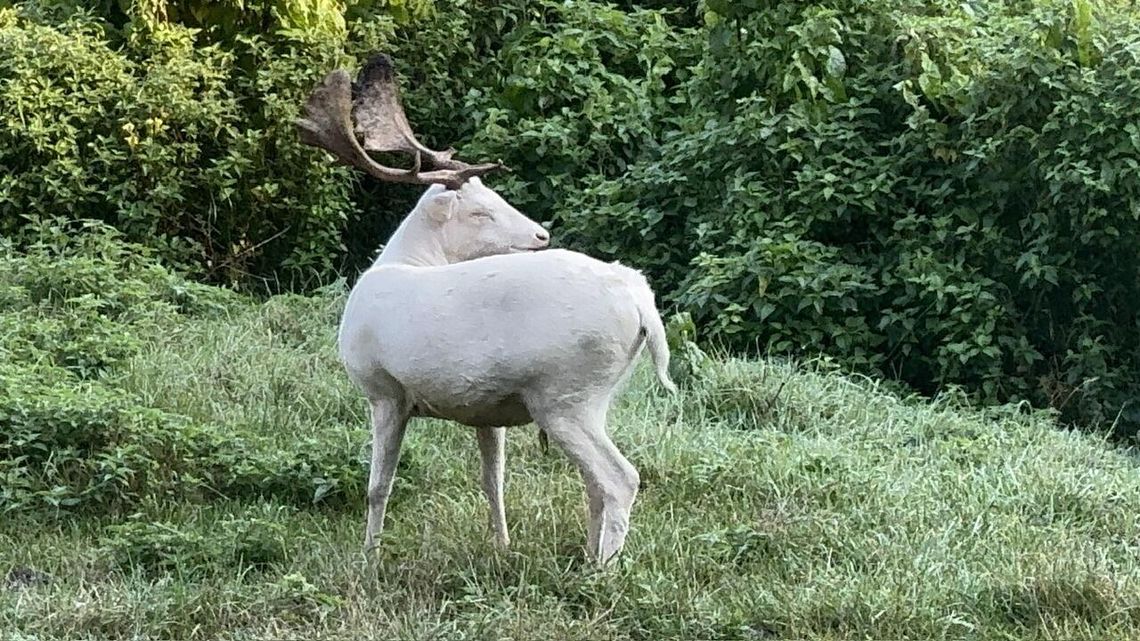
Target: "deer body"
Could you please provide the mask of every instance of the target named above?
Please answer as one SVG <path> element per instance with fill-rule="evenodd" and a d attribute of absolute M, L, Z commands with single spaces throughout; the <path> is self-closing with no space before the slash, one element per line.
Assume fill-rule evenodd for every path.
<path fill-rule="evenodd" d="M 481 183 L 477 176 L 501 167 L 494 164 L 471 166 L 451 159 L 451 152 L 433 152 L 415 141 L 402 115 L 389 61 L 380 56 L 363 70 L 354 111 L 366 122 L 364 138 L 370 149 L 415 151 L 417 167 L 407 172 L 378 165 L 367 155 L 353 133 L 348 80 L 345 72 L 332 72 L 306 104 L 308 117 L 300 122 L 303 139 L 382 179 L 431 185 L 351 291 L 342 318 L 338 340 L 340 355 L 349 377 L 370 401 L 373 436 L 365 546 L 371 549 L 381 531 L 406 425 L 415 416 L 432 416 L 474 427 L 482 463 L 482 484 L 490 504 L 490 523 L 498 545 L 509 545 L 503 501 L 505 427 L 534 422 L 577 466 L 585 483 L 589 506 L 587 549 L 595 561 L 608 562 L 623 546 L 639 481 L 638 473 L 607 436 L 605 422 L 611 400 L 646 345 L 650 350 L 660 383 L 674 391 L 667 374 L 669 354 L 652 290 L 638 271 L 565 250 L 543 250 L 550 239 L 546 231 Z M 420 174 L 421 154 L 445 169 Z"/>
<path fill-rule="evenodd" d="M 534 420 L 527 407 L 544 394 L 608 397 L 640 351 L 648 334 L 657 343 L 662 333 L 648 288 L 640 273 L 565 250 L 550 250 L 538 253 L 494 256 L 440 266 L 378 265 L 360 278 L 345 307 L 340 337 L 341 357 L 353 380 L 366 388 L 380 371 L 384 379 L 398 385 L 413 413 L 449 419 L 475 427 L 524 425 Z"/>

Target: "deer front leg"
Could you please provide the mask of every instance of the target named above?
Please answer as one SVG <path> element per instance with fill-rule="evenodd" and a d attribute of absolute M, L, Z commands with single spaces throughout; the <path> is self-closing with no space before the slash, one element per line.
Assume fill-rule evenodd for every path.
<path fill-rule="evenodd" d="M 367 493 L 367 521 L 364 545 L 365 552 L 372 550 L 383 528 L 387 504 L 391 491 L 400 455 L 400 450 L 408 418 L 397 402 L 387 399 L 373 399 L 371 403 L 372 425 L 372 451 L 370 471 Z"/>
<path fill-rule="evenodd" d="M 482 486 L 490 505 L 490 524 L 497 545 L 502 548 L 508 547 L 510 542 L 506 524 L 504 500 L 505 444 L 505 427 L 482 427 L 475 429 L 481 458 Z"/>

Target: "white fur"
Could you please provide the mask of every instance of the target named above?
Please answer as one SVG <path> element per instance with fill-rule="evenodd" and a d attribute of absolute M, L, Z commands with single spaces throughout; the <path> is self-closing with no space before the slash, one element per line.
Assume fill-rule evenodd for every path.
<path fill-rule="evenodd" d="M 606 434 L 605 419 L 611 399 L 645 344 L 649 345 L 659 379 L 670 391 L 675 389 L 666 373 L 669 356 L 653 293 L 640 272 L 566 250 L 526 251 L 547 245 L 547 233 L 474 178 L 457 191 L 430 187 L 350 294 L 340 328 L 340 353 L 349 376 L 370 400 L 372 414 L 373 442 L 365 547 L 371 549 L 381 529 L 407 420 L 415 416 L 433 416 L 475 427 L 483 466 L 483 486 L 491 507 L 491 525 L 498 545 L 509 545 L 503 503 L 503 427 L 536 422 L 573 460 L 583 476 L 589 500 L 588 552 L 599 562 L 608 561 L 623 546 L 640 477 Z"/>

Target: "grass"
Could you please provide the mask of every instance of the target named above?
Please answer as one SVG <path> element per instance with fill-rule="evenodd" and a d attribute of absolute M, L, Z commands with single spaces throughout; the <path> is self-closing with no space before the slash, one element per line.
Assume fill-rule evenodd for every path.
<path fill-rule="evenodd" d="M 797 364 L 719 359 L 675 399 L 664 396 L 643 368 L 614 407 L 609 425 L 614 439 L 640 471 L 643 483 L 626 546 L 616 566 L 600 572 L 584 562 L 584 498 L 580 479 L 560 452 L 540 453 L 533 426 L 508 432 L 507 507 L 513 547 L 499 552 L 491 544 L 473 434 L 464 427 L 425 420 L 410 428 L 380 551 L 370 560 L 362 556 L 367 406 L 341 373 L 332 348 L 340 297 L 278 297 L 263 305 L 234 305 L 226 315 L 182 320 L 144 337 L 142 349 L 106 376 L 146 405 L 233 432 L 235 439 L 256 435 L 266 456 L 354 452 L 359 484 L 339 488 L 341 501 L 280 501 L 274 492 L 234 499 L 153 497 L 127 510 L 7 513 L 0 525 L 0 637 L 62 638 L 731 639 L 1139 638 L 1140 629 L 1140 471 L 1133 456 L 1092 436 L 1058 430 L 1047 416 L 1015 407 L 975 410 L 948 398 L 932 402 L 895 396 L 868 380 L 844 376 L 821 361 Z"/>

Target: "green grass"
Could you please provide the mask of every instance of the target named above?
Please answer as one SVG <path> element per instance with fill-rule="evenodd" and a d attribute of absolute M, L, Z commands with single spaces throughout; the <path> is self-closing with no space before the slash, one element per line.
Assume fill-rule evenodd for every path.
<path fill-rule="evenodd" d="M 1140 468 L 1132 456 L 1089 435 L 1059 431 L 1047 416 L 1013 408 L 975 410 L 949 399 L 933 402 L 899 398 L 867 380 L 843 376 L 823 363 L 791 364 L 720 359 L 677 398 L 666 397 L 640 369 L 610 415 L 612 437 L 640 471 L 643 483 L 626 546 L 616 566 L 600 572 L 584 562 L 584 497 L 580 479 L 560 452 L 540 453 L 533 426 L 508 431 L 507 514 L 514 546 L 498 552 L 491 543 L 473 433 L 462 426 L 424 420 L 410 427 L 381 549 L 370 561 L 362 556 L 367 407 L 336 364 L 333 342 L 341 297 L 278 297 L 263 305 L 234 305 L 227 316 L 179 318 L 143 337 L 141 350 L 108 372 L 104 381 L 148 405 L 233 434 L 235 452 L 256 436 L 258 457 L 306 457 L 295 465 L 311 467 L 335 455 L 358 471 L 355 481 L 334 489 L 339 501 L 282 500 L 272 478 L 264 478 L 265 498 L 247 490 L 236 499 L 162 494 L 121 510 L 18 511 L 0 516 L 0 571 L 14 580 L 0 587 L 0 637 L 33 638 L 737 639 L 1140 638 Z M 297 475 L 296 495 L 311 495 L 310 477 Z"/>

